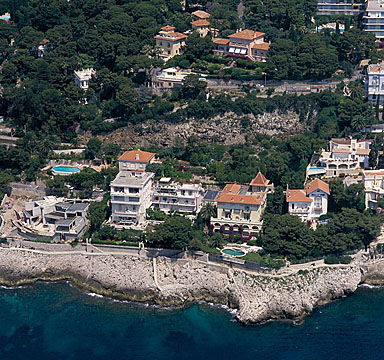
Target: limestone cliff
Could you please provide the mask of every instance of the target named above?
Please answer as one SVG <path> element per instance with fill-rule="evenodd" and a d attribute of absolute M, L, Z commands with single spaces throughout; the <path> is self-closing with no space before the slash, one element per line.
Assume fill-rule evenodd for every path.
<path fill-rule="evenodd" d="M 298 274 L 282 277 L 276 277 L 257 275 L 216 266 L 193 260 L 174 261 L 159 257 L 155 263 L 151 259 L 132 256 L 114 255 L 86 255 L 82 254 L 56 255 L 36 253 L 17 250 L 0 249 L 0 283 L 12 286 L 40 280 L 52 280 L 68 279 L 84 287 L 101 294 L 137 301 L 166 306 L 173 305 L 181 305 L 191 302 L 201 300 L 228 305 L 238 309 L 237 316 L 238 320 L 244 323 L 258 323 L 272 319 L 294 319 L 309 313 L 318 305 L 354 292 L 362 279 L 362 274 L 358 266 L 320 268 Z"/>

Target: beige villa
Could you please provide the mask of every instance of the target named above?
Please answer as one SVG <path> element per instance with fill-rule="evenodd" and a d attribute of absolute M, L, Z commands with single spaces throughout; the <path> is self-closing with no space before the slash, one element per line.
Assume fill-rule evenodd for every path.
<path fill-rule="evenodd" d="M 168 25 L 161 28 L 159 34 L 154 37 L 156 40 L 156 46 L 162 49 L 162 53 L 158 56 L 165 61 L 167 61 L 173 57 L 182 53 L 182 48 L 185 44 L 185 40 L 188 36 L 182 33 L 175 32 L 175 27 Z"/>
<path fill-rule="evenodd" d="M 200 35 L 200 37 L 205 37 L 210 31 L 210 29 L 211 25 L 209 21 L 203 19 L 199 19 L 199 20 L 192 21 L 191 23 L 193 30 L 197 31 Z"/>

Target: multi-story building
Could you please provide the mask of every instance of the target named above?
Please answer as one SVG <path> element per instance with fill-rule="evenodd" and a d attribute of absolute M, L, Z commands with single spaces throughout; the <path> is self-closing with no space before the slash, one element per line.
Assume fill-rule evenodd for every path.
<path fill-rule="evenodd" d="M 200 37 L 205 37 L 210 31 L 210 22 L 204 19 L 198 19 L 200 20 L 195 20 L 191 22 L 191 23 L 193 30 L 196 30 L 200 35 Z"/>
<path fill-rule="evenodd" d="M 364 10 L 365 6 L 365 1 L 359 0 L 318 0 L 317 5 L 317 15 L 359 15 L 360 12 Z"/>
<path fill-rule="evenodd" d="M 228 36 L 229 39 L 214 38 L 213 41 L 215 46 L 214 51 L 215 54 L 221 56 L 228 56 L 238 58 L 243 58 L 255 61 L 266 61 L 270 45 L 269 43 L 264 41 L 264 33 L 251 30 L 242 30 Z"/>
<path fill-rule="evenodd" d="M 369 162 L 370 146 L 373 140 L 367 139 L 331 139 L 329 143 L 329 151 L 322 150 L 320 156 L 315 164 L 310 164 L 307 169 L 307 176 L 318 175 L 324 175 L 328 177 L 335 177 L 343 175 L 358 175 L 361 170 L 369 167 Z"/>
<path fill-rule="evenodd" d="M 372 102 L 376 103 L 379 97 L 380 104 L 384 104 L 384 64 L 370 64 L 367 69 L 366 89 L 368 100 Z M 384 24 L 383 27 L 384 29 Z"/>
<path fill-rule="evenodd" d="M 174 32 L 175 27 L 168 25 L 161 28 L 159 34 L 154 37 L 156 40 L 156 46 L 162 49 L 162 53 L 158 56 L 165 61 L 167 61 L 173 57 L 182 53 L 182 48 L 185 44 L 185 40 L 187 37 L 187 35 L 178 32 Z"/>
<path fill-rule="evenodd" d="M 199 209 L 203 198 L 204 192 L 200 184 L 182 184 L 175 182 L 171 182 L 171 178 L 163 178 L 153 186 L 152 204 L 154 208 L 165 212 L 174 211 L 182 213 L 196 213 Z"/>
<path fill-rule="evenodd" d="M 384 0 L 368 0 L 366 10 L 363 17 L 363 29 L 368 32 L 373 33 L 377 39 L 384 39 Z"/>
<path fill-rule="evenodd" d="M 89 88 L 89 81 L 91 80 L 92 76 L 96 74 L 96 71 L 92 68 L 87 68 L 89 69 L 84 69 L 76 71 L 74 71 L 75 79 L 75 84 L 85 91 Z"/>
<path fill-rule="evenodd" d="M 376 210 L 377 206 L 377 200 L 384 197 L 384 170 L 367 170 L 363 172 L 362 181 L 364 185 L 365 199 L 365 207 L 371 209 Z"/>
<path fill-rule="evenodd" d="M 111 199 L 112 213 L 111 220 L 112 224 L 124 226 L 137 226 L 141 227 L 145 226 L 146 218 L 146 211 L 151 205 L 151 194 L 154 175 L 153 173 L 146 172 L 146 168 L 154 159 L 155 154 L 138 150 L 126 151 L 119 159 L 119 173 L 115 179 L 111 182 Z"/>
<path fill-rule="evenodd" d="M 299 216 L 302 221 L 309 221 L 318 219 L 322 215 L 327 214 L 328 201 L 328 197 L 330 194 L 329 185 L 318 178 L 306 185 L 305 189 L 289 189 L 287 185 L 286 196 L 286 201 L 288 204 L 288 210 L 289 214 Z"/>
<path fill-rule="evenodd" d="M 266 200 L 267 192 L 273 190 L 273 185 L 266 179 L 264 175 L 259 172 L 255 178 L 251 182 L 249 186 L 244 186 L 237 184 L 227 184 L 215 199 L 217 210 L 217 217 L 211 219 L 211 224 L 215 233 L 220 231 L 225 234 L 238 233 L 245 237 L 253 238 L 261 229 L 262 225 L 262 221 L 261 217 L 266 204 Z"/>
<path fill-rule="evenodd" d="M 188 70 L 176 68 L 168 68 L 162 70 L 155 75 L 152 79 L 152 88 L 157 89 L 172 89 L 183 85 L 183 82 L 187 76 L 191 74 L 191 70 L 189 68 Z"/>
<path fill-rule="evenodd" d="M 25 205 L 25 209 L 22 214 L 22 220 L 24 225 L 18 234 L 24 235 L 28 238 L 39 236 L 49 237 L 54 241 L 61 241 L 72 240 L 84 234 L 88 225 L 87 216 L 87 211 L 90 204 L 85 202 L 79 203 L 75 203 L 65 202 L 61 199 L 56 198 L 52 196 L 32 200 Z"/>

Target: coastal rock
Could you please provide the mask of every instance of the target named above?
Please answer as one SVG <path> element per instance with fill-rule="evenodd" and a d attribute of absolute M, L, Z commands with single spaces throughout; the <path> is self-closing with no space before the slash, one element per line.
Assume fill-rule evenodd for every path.
<path fill-rule="evenodd" d="M 315 307 L 354 292 L 368 270 L 361 271 L 360 266 L 328 267 L 318 268 L 286 276 L 276 277 L 264 275 L 258 275 L 189 259 L 173 260 L 164 258 L 150 259 L 145 257 L 118 255 L 88 254 L 69 254 L 61 255 L 1 248 L 0 253 L 0 282 L 5 285 L 12 286 L 43 280 L 54 281 L 68 279 L 81 286 L 103 295 L 164 306 L 182 305 L 200 300 L 229 306 L 238 309 L 237 317 L 242 323 L 249 324 L 264 322 L 270 319 L 296 319 L 310 313 Z"/>

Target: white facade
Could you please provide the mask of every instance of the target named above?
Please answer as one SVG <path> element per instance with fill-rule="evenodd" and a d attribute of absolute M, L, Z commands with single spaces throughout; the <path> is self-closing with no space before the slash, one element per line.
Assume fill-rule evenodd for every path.
<path fill-rule="evenodd" d="M 144 172 L 135 174 L 128 171 L 120 171 L 116 178 L 111 184 L 112 223 L 125 226 L 144 226 L 146 221 L 146 211 L 151 205 L 151 191 L 153 182 L 154 174 Z"/>
<path fill-rule="evenodd" d="M 370 146 L 373 140 L 363 139 L 358 140 L 356 139 L 332 139 L 329 143 L 329 151 L 322 150 L 318 163 L 320 167 L 309 167 L 307 170 L 307 175 L 324 174 L 328 177 L 331 177 L 343 175 L 358 175 L 361 170 L 369 167 L 369 162 Z"/>
<path fill-rule="evenodd" d="M 365 31 L 372 33 L 375 35 L 378 40 L 384 38 L 384 0 L 368 0 L 366 11 L 363 17 L 363 26 Z"/>
<path fill-rule="evenodd" d="M 318 0 L 317 7 L 317 14 L 320 15 L 358 15 L 364 8 L 364 2 L 360 0 Z"/>
<path fill-rule="evenodd" d="M 326 215 L 328 208 L 329 185 L 320 180 L 316 179 L 307 185 L 305 190 L 303 189 L 298 189 L 292 190 L 287 188 L 286 195 L 286 201 L 288 204 L 288 210 L 289 214 L 299 216 L 302 221 L 310 221 L 318 219 L 322 215 Z"/>
<path fill-rule="evenodd" d="M 365 197 L 365 207 L 375 210 L 377 207 L 377 200 L 384 197 L 384 170 L 369 170 L 363 172 L 362 180 L 364 185 Z"/>
<path fill-rule="evenodd" d="M 384 104 L 384 64 L 370 64 L 367 69 L 366 90 L 369 101 L 376 103 L 378 96 L 380 99 L 380 104 Z"/>
<path fill-rule="evenodd" d="M 154 208 L 166 212 L 173 210 L 182 213 L 190 213 L 197 212 L 200 208 L 204 192 L 200 184 L 182 184 L 170 181 L 170 178 L 163 178 L 155 184 L 153 190 L 152 203 Z"/>
<path fill-rule="evenodd" d="M 171 89 L 178 86 L 182 86 L 184 81 L 187 76 L 191 74 L 191 70 L 187 70 L 176 68 L 168 68 L 161 71 L 157 73 L 157 75 L 152 78 L 152 87 L 158 89 Z"/>
<path fill-rule="evenodd" d="M 87 90 L 89 87 L 89 82 L 91 79 L 93 77 L 91 76 L 96 74 L 96 71 L 92 68 L 87 68 L 89 69 L 77 70 L 79 71 L 74 71 L 75 79 L 75 84 L 84 90 Z"/>

